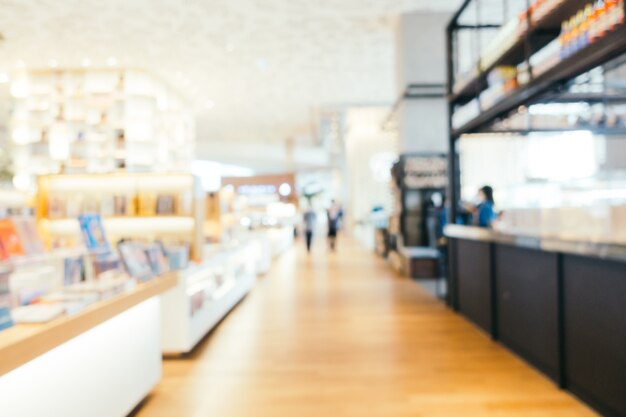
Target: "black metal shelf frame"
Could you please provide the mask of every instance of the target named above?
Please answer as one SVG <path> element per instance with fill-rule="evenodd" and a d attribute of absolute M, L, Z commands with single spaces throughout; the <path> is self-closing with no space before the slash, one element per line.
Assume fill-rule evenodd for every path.
<path fill-rule="evenodd" d="M 497 27 L 497 25 L 484 25 L 479 22 L 474 25 L 463 24 L 460 19 L 471 3 L 482 0 L 465 0 L 459 9 L 453 16 L 447 28 L 446 46 L 447 50 L 447 80 L 449 123 L 450 134 L 449 138 L 450 206 L 450 220 L 456 220 L 458 213 L 458 204 L 460 196 L 460 175 L 459 156 L 457 152 L 457 141 L 462 134 L 484 132 L 487 126 L 522 106 L 529 106 L 545 96 L 548 102 L 566 102 L 573 100 L 588 102 L 610 102 L 621 101 L 622 97 L 598 94 L 546 95 L 555 91 L 567 82 L 626 53 L 626 24 L 621 26 L 535 77 L 531 76 L 529 82 L 500 98 L 497 102 L 457 129 L 452 127 L 452 116 L 456 106 L 478 97 L 481 91 L 487 88 L 486 78 L 489 71 L 499 65 L 515 65 L 525 62 L 530 67 L 530 56 L 559 36 L 561 22 L 573 15 L 593 0 L 564 0 L 561 5 L 549 12 L 533 25 L 532 20 L 528 16 L 528 28 L 524 35 L 520 38 L 492 64 L 485 68 L 458 93 L 453 93 L 455 76 L 454 71 L 455 49 L 458 30 L 472 29 L 476 30 Z M 610 134 L 609 129 L 598 129 L 599 134 Z M 530 131 L 518 131 L 512 130 L 511 133 L 530 133 Z M 551 131 L 551 129 L 537 129 L 541 131 Z M 532 1 L 527 0 L 527 7 Z"/>

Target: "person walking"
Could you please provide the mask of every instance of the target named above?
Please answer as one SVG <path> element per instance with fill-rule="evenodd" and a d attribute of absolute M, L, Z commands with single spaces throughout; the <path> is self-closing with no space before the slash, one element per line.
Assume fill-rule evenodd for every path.
<path fill-rule="evenodd" d="M 314 232 L 316 224 L 316 219 L 317 217 L 315 211 L 310 207 L 305 210 L 303 215 L 303 219 L 305 235 L 306 244 L 307 252 L 309 253 L 311 252 L 311 248 L 313 237 Z"/>
<path fill-rule="evenodd" d="M 327 210 L 328 226 L 328 240 L 331 251 L 336 251 L 336 245 L 337 235 L 341 225 L 341 221 L 343 217 L 343 211 L 340 205 L 335 202 L 337 201 L 333 200 L 331 202 L 331 207 Z"/>

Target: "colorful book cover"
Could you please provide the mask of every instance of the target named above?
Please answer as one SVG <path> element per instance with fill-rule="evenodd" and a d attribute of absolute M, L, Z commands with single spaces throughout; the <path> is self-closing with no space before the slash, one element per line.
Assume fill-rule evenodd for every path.
<path fill-rule="evenodd" d="M 157 197 L 156 209 L 156 213 L 160 215 L 171 215 L 175 213 L 175 195 L 164 195 L 162 194 Z"/>
<path fill-rule="evenodd" d="M 44 251 L 44 247 L 43 242 L 38 232 L 35 219 L 31 217 L 12 217 L 11 220 L 16 230 L 21 242 L 24 252 L 28 255 L 42 254 Z"/>
<path fill-rule="evenodd" d="M 162 246 L 158 244 L 152 244 L 147 247 L 145 251 L 150 264 L 152 270 L 155 275 L 160 275 L 164 273 L 168 270 L 169 266 L 168 261 L 163 250 Z"/>
<path fill-rule="evenodd" d="M 114 215 L 118 216 L 122 216 L 129 215 L 128 204 L 127 197 L 123 195 L 116 195 L 113 197 L 114 211 Z"/>
<path fill-rule="evenodd" d="M 156 193 L 143 192 L 138 195 L 138 214 L 141 216 L 154 216 L 156 213 L 156 203 L 157 197 Z"/>
<path fill-rule="evenodd" d="M 111 251 L 111 248 L 105 234 L 101 216 L 98 214 L 85 214 L 78 217 L 79 222 L 84 244 L 91 253 L 106 253 Z"/>
<path fill-rule="evenodd" d="M 48 202 L 47 213 L 49 218 L 53 219 L 56 218 L 63 218 L 66 214 L 66 205 L 64 200 L 59 197 L 51 197 Z"/>
<path fill-rule="evenodd" d="M 7 260 L 9 258 L 9 254 L 8 253 L 5 249 L 1 243 L 0 244 L 0 262 L 3 261 Z"/>
<path fill-rule="evenodd" d="M 118 244 L 118 249 L 127 271 L 132 277 L 145 281 L 154 277 L 154 275 L 150 262 L 143 246 L 137 243 L 126 241 Z"/>
<path fill-rule="evenodd" d="M 25 253 L 21 243 L 20 239 L 14 226 L 11 220 L 6 218 L 4 219 L 0 219 L 0 244 L 3 248 L 6 256 L 23 256 Z"/>
<path fill-rule="evenodd" d="M 13 326 L 13 321 L 10 313 L 10 309 L 8 307 L 4 306 L 0 306 L 0 331 L 4 330 Z"/>
<path fill-rule="evenodd" d="M 77 257 L 69 257 L 64 259 L 64 285 L 68 286 L 76 284 L 85 281 L 86 276 L 85 271 L 85 264 L 84 257 L 79 256 Z"/>

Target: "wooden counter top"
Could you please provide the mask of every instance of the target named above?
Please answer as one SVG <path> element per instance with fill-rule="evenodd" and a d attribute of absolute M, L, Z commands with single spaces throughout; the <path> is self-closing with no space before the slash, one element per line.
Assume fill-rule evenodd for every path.
<path fill-rule="evenodd" d="M 89 306 L 79 313 L 69 316 L 65 315 L 44 324 L 19 324 L 0 333 L 0 377 L 14 369 L 44 354 L 54 348 L 121 313 L 154 296 L 164 292 L 177 285 L 178 277 L 177 273 L 168 273 L 161 277 L 145 283 L 138 284 L 135 289 Z"/>

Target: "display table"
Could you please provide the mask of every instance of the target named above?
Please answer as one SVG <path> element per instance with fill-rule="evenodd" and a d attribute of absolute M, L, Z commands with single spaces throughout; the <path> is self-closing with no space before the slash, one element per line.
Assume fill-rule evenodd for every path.
<path fill-rule="evenodd" d="M 451 225 L 446 227 L 445 233 L 449 240 L 450 271 L 449 284 L 452 305 L 466 317 L 538 368 L 551 378 L 608 416 L 626 415 L 626 344 L 626 267 L 626 245 L 618 242 L 577 241 L 561 236 L 540 237 L 509 234 L 473 227 Z"/>
<path fill-rule="evenodd" d="M 177 286 L 162 297 L 162 352 L 167 355 L 177 355 L 190 352 L 204 336 L 212 330 L 253 287 L 256 282 L 257 245 L 247 243 L 228 248 L 216 248 L 204 253 L 206 261 L 198 265 L 193 265 L 186 269 L 178 272 L 180 278 Z"/>
<path fill-rule="evenodd" d="M 70 417 L 125 417 L 148 394 L 161 377 L 160 322 L 160 301 L 158 295 L 176 286 L 178 276 L 170 273 L 146 283 L 140 284 L 132 290 L 92 305 L 72 316 L 64 316 L 45 324 L 29 325 L 17 325 L 0 333 L 0 402 L 3 416 L 26 417 L 44 415 Z"/>
<path fill-rule="evenodd" d="M 294 240 L 294 231 L 292 226 L 285 226 L 278 228 L 270 228 L 265 231 L 269 240 L 271 251 L 272 256 L 276 257 L 282 254 L 286 251 L 293 246 Z"/>

